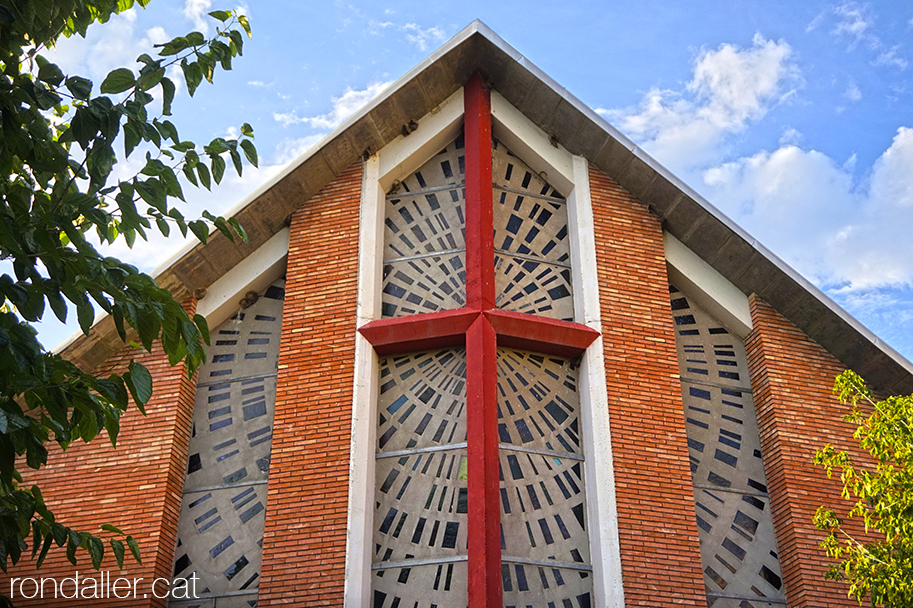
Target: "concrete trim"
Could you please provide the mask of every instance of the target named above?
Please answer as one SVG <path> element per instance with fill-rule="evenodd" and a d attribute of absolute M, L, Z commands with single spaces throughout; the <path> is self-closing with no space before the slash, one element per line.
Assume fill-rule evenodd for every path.
<path fill-rule="evenodd" d="M 582 358 L 579 373 L 579 388 L 581 400 L 581 419 L 586 471 L 587 514 L 594 579 L 594 605 L 599 608 L 624 608 L 624 600 L 617 507 L 603 344 L 601 337 L 588 347 Z M 575 317 L 581 322 L 602 333 L 593 217 L 588 164 L 583 157 L 573 157 L 572 164 L 575 187 L 568 198 L 568 216 L 575 304 Z"/>
<path fill-rule="evenodd" d="M 286 271 L 290 231 L 286 227 L 271 238 L 253 253 L 239 263 L 227 274 L 216 281 L 206 290 L 206 294 L 197 304 L 196 313 L 206 318 L 209 327 L 216 327 L 240 309 L 238 301 L 248 290 L 260 293 Z"/>
<path fill-rule="evenodd" d="M 408 136 L 399 136 L 383 148 L 383 153 L 377 155 L 380 164 L 378 180 L 384 193 L 388 191 L 396 180 L 415 171 L 427 160 L 458 136 L 462 127 L 463 115 L 463 90 L 461 86 L 455 93 L 419 121 L 417 130 Z"/>
<path fill-rule="evenodd" d="M 697 304 L 719 321 L 732 333 L 744 340 L 752 328 L 748 297 L 723 276 L 680 241 L 664 230 L 664 247 L 670 280 L 681 290 L 693 298 Z"/>
<path fill-rule="evenodd" d="M 492 134 L 540 175 L 545 174 L 544 179 L 566 196 L 574 187 L 574 173 L 572 157 L 570 153 L 559 145 L 552 146 L 547 135 L 496 91 L 491 91 Z"/>
<path fill-rule="evenodd" d="M 379 370 L 379 360 L 371 344 L 359 333 L 355 332 L 355 352 L 349 475 L 344 603 L 345 607 L 358 608 L 369 604 L 371 589 L 371 559 L 373 504 L 375 468 L 376 418 Z M 376 154 L 364 162 L 359 233 L 359 260 L 356 323 L 358 328 L 380 316 L 380 279 L 382 275 L 383 218 L 384 198 L 379 183 L 380 158 Z"/>

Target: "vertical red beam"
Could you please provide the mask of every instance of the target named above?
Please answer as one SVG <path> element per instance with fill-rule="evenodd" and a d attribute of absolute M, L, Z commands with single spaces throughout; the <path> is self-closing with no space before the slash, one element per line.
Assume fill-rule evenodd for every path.
<path fill-rule="evenodd" d="M 500 538 L 499 471 L 498 467 L 496 334 L 488 320 L 481 314 L 467 330 L 466 339 L 467 354 L 468 508 L 469 539 L 468 544 L 468 608 L 498 608 L 502 607 Z M 495 300 L 493 233 L 491 127 L 490 95 L 477 72 L 464 86 L 464 113 L 466 208 L 466 256 L 467 308 L 480 311 L 493 308 Z"/>
<path fill-rule="evenodd" d="M 481 314 L 466 332 L 467 357 L 468 513 L 468 608 L 500 608 L 502 604 L 501 575 L 499 481 L 497 420 L 497 388 L 496 333 L 487 319 Z"/>
<path fill-rule="evenodd" d="M 467 307 L 478 310 L 486 310 L 495 306 L 492 190 L 491 115 L 490 92 L 485 88 L 480 75 L 476 72 L 464 86 L 464 109 L 466 209 L 466 241 Z"/>

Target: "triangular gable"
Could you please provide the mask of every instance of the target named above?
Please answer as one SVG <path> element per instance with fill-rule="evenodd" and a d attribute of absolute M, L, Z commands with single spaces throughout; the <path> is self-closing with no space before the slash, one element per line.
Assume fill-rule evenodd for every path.
<path fill-rule="evenodd" d="M 233 245 L 220 235 L 214 235 L 207 246 L 197 245 L 179 255 L 156 275 L 157 282 L 181 300 L 207 289 L 282 230 L 291 213 L 360 158 L 372 154 L 421 122 L 415 122 L 439 106 L 477 70 L 486 78 L 486 82 L 554 141 L 573 154 L 582 156 L 634 195 L 662 221 L 664 229 L 744 293 L 758 295 L 847 366 L 856 370 L 876 389 L 892 393 L 913 393 L 913 365 L 892 349 L 810 283 L 534 65 L 480 21 L 474 22 L 345 122 L 321 142 L 230 212 L 244 225 L 250 237 L 249 244 Z M 121 345 L 111 319 L 103 319 L 87 337 L 81 337 L 65 348 L 62 354 L 85 368 L 94 368 Z"/>

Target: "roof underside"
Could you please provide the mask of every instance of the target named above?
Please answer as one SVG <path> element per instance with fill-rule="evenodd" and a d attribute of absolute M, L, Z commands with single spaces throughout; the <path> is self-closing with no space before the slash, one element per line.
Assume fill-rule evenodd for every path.
<path fill-rule="evenodd" d="M 757 294 L 843 363 L 863 376 L 874 389 L 888 393 L 913 393 L 913 366 L 818 290 L 592 111 L 523 57 L 481 22 L 476 21 L 410 72 L 257 193 L 234 214 L 247 230 L 250 243 L 235 245 L 217 233 L 205 247 L 199 244 L 155 277 L 160 286 L 170 289 L 179 302 L 216 281 L 285 226 L 289 215 L 361 157 L 378 150 L 404 132 L 403 126 L 420 119 L 454 93 L 477 70 L 491 87 L 571 153 L 582 156 L 623 186 L 661 220 L 662 226 L 746 294 Z M 111 320 L 107 317 L 94 326 L 89 336 L 80 338 L 65 349 L 62 354 L 86 369 L 94 368 L 122 346 Z"/>

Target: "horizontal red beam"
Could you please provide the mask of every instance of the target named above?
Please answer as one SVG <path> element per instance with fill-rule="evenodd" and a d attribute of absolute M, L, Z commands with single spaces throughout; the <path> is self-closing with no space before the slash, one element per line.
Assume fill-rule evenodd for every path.
<path fill-rule="evenodd" d="M 469 327 L 479 316 L 480 311 L 460 309 L 374 321 L 363 326 L 358 330 L 374 347 L 379 356 L 383 356 L 441 348 L 465 345 L 465 334 Z"/>
<path fill-rule="evenodd" d="M 574 357 L 582 354 L 591 343 L 600 335 L 597 331 L 582 324 L 552 319 L 521 313 L 491 309 L 483 313 L 496 331 L 498 345 L 511 348 L 565 357 Z"/>

